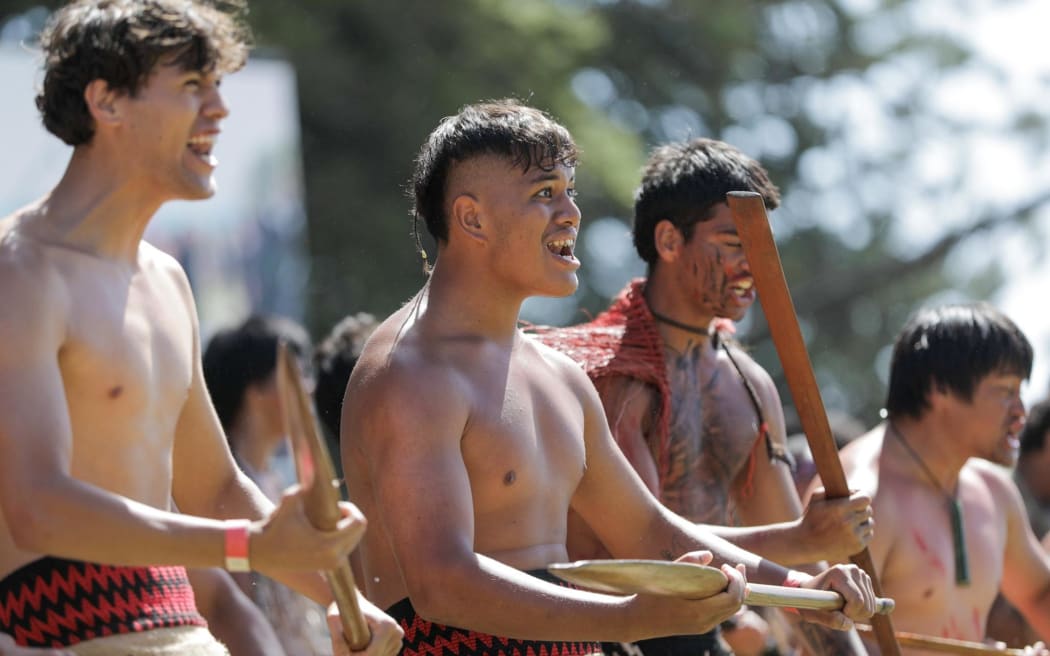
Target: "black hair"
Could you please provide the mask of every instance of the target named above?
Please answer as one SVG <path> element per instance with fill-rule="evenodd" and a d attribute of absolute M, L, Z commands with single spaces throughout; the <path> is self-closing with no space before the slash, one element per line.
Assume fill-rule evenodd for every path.
<path fill-rule="evenodd" d="M 444 118 L 428 137 L 417 156 L 411 185 L 414 197 L 414 222 L 423 219 L 429 233 L 440 243 L 448 240 L 448 228 L 444 205 L 448 177 L 453 165 L 480 155 L 491 154 L 508 158 L 513 165 L 526 171 L 535 166 L 549 171 L 560 165 L 575 167 L 578 159 L 578 150 L 568 130 L 543 111 L 523 105 L 511 98 L 466 105 L 456 115 Z"/>
<path fill-rule="evenodd" d="M 302 362 L 308 362 L 310 357 L 310 340 L 304 328 L 291 320 L 281 317 L 251 316 L 238 326 L 217 332 L 209 341 L 203 355 L 203 372 L 206 385 L 224 430 L 229 433 L 236 422 L 241 411 L 246 393 L 249 387 L 263 383 L 273 376 L 276 369 L 277 344 L 284 340 L 291 351 Z"/>
<path fill-rule="evenodd" d="M 950 305 L 920 310 L 904 327 L 895 342 L 891 363 L 889 386 L 885 407 L 890 417 L 907 416 L 918 419 L 929 406 L 928 395 L 934 388 L 950 392 L 966 402 L 972 401 L 974 389 L 984 377 L 996 373 L 1014 374 L 1026 380 L 1030 376 L 1033 358 L 1033 350 L 1027 338 L 1008 317 L 986 303 Z"/>
<path fill-rule="evenodd" d="M 767 209 L 775 209 L 780 203 L 779 189 L 769 180 L 768 174 L 759 163 L 728 144 L 707 138 L 698 138 L 690 141 L 667 144 L 654 149 L 643 170 L 642 182 L 635 195 L 633 238 L 638 255 L 651 267 L 658 260 L 655 242 L 655 229 L 660 220 L 669 220 L 681 231 L 686 242 L 691 238 L 696 223 L 711 218 L 714 205 L 726 202 L 726 194 L 731 191 L 752 191 L 761 194 Z"/>

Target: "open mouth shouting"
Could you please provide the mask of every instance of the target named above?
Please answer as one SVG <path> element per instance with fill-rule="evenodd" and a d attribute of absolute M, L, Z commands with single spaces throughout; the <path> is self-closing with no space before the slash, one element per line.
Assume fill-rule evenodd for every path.
<path fill-rule="evenodd" d="M 195 157 L 206 165 L 212 168 L 216 167 L 218 163 L 217 159 L 212 155 L 212 150 L 216 141 L 217 133 L 209 133 L 199 134 L 191 137 L 187 143 L 187 147 Z"/>
<path fill-rule="evenodd" d="M 578 267 L 580 263 L 574 255 L 575 238 L 564 238 L 560 239 L 556 239 L 546 242 L 546 249 L 556 258 L 563 263 Z"/>
<path fill-rule="evenodd" d="M 754 282 L 752 278 L 748 277 L 733 281 L 729 286 L 731 292 L 735 295 L 737 299 L 748 300 L 753 297 Z"/>

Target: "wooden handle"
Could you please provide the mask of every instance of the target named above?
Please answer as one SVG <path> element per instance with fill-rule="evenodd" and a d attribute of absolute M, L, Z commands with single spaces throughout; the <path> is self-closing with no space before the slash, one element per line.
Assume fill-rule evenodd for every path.
<path fill-rule="evenodd" d="M 753 606 L 780 607 L 820 610 L 840 610 L 843 606 L 844 600 L 840 594 L 831 590 L 817 590 L 760 584 L 748 583 L 744 603 Z M 881 615 L 889 614 L 894 610 L 895 604 L 893 599 L 880 597 L 876 599 L 876 614 Z"/>
<path fill-rule="evenodd" d="M 907 632 L 896 632 L 895 637 L 901 646 L 947 653 L 971 655 L 987 655 L 1024 656 L 1024 650 L 1004 647 L 1000 648 L 982 643 L 929 636 Z M 857 624 L 856 628 L 861 633 L 870 635 L 874 632 L 871 626 Z"/>
<path fill-rule="evenodd" d="M 847 497 L 850 493 L 802 334 L 761 196 L 753 192 L 728 192 L 727 200 L 753 276 L 758 296 L 793 399 L 817 469 L 829 499 Z M 900 652 L 889 616 L 877 615 L 872 620 L 881 651 L 885 655 L 899 656 Z M 876 595 L 883 596 L 868 549 L 851 557 L 852 561 L 869 574 Z"/>
<path fill-rule="evenodd" d="M 340 497 L 334 469 L 330 454 L 321 436 L 312 404 L 303 387 L 298 363 L 283 341 L 278 344 L 277 365 L 277 377 L 286 431 L 290 437 L 301 485 L 305 485 L 304 510 L 312 525 L 320 531 L 333 531 L 342 516 L 338 506 Z M 357 589 L 350 564 L 346 562 L 325 575 L 339 611 L 344 633 L 352 650 L 360 651 L 369 645 L 371 635 L 358 602 Z"/>

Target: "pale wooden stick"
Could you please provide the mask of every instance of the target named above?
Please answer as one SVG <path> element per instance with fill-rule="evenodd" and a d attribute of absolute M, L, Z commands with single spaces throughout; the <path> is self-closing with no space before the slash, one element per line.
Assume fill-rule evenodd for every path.
<path fill-rule="evenodd" d="M 320 435 L 312 405 L 304 389 L 298 364 L 284 342 L 278 344 L 277 377 L 286 429 L 291 440 L 300 482 L 306 489 L 304 508 L 308 518 L 315 528 L 322 531 L 334 530 L 342 515 L 338 505 L 340 497 L 333 464 L 327 448 Z M 339 610 L 344 633 L 352 650 L 358 651 L 366 648 L 372 637 L 358 602 L 357 589 L 349 561 L 334 570 L 324 573 Z"/>

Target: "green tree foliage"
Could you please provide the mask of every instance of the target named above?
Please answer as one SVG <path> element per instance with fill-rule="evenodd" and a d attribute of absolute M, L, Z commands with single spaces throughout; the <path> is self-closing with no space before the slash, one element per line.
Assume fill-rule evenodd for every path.
<path fill-rule="evenodd" d="M 1025 190 L 1003 200 L 975 179 L 981 139 L 1003 135 L 1024 141 L 1017 149 L 1033 159 L 1047 144 L 1045 112 L 1034 95 L 1014 94 L 1005 71 L 980 57 L 972 43 L 930 19 L 931 6 L 962 17 L 975 5 L 961 0 L 447 0 L 252 0 L 249 15 L 261 51 L 276 50 L 298 70 L 311 260 L 309 323 L 319 335 L 346 313 L 366 310 L 383 316 L 405 301 L 424 281 L 413 241 L 406 186 L 418 146 L 440 118 L 480 99 L 515 96 L 549 111 L 570 126 L 585 155 L 577 176 L 583 217 L 581 292 L 568 302 L 529 305 L 527 319 L 557 323 L 580 320 L 601 308 L 628 276 L 642 272 L 628 242 L 632 193 L 648 148 L 658 143 L 697 135 L 725 139 L 764 162 L 784 192 L 784 206 L 772 215 L 784 266 L 828 406 L 873 423 L 882 400 L 887 347 L 908 314 L 923 302 L 991 298 L 1004 280 L 995 244 L 1027 229 L 1046 199 Z M 953 82 L 977 78 L 1004 110 L 992 116 L 966 113 L 950 103 Z M 758 310 L 740 335 L 777 378 L 781 372 Z M 0 20 L 39 3 L 31 0 L 4 0 Z M 1032 258 L 1041 255 L 1029 239 Z"/>

